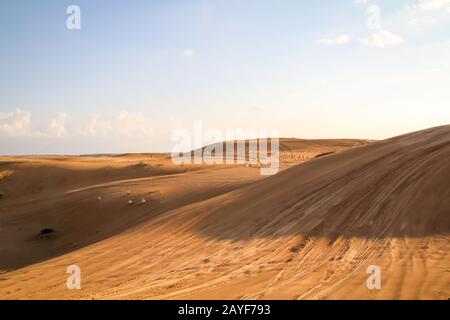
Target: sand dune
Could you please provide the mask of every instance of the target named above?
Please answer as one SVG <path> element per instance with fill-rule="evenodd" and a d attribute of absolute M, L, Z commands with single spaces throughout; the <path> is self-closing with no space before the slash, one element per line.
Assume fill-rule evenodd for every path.
<path fill-rule="evenodd" d="M 369 144 L 364 140 L 281 140 L 283 171 L 272 177 L 262 179 L 257 168 L 241 166 L 176 167 L 164 156 L 81 157 L 69 158 L 1 158 L 0 169 L 6 175 L 0 182 L 0 270 L 0 297 L 8 299 L 180 299 L 442 299 L 450 297 L 449 251 L 450 247 L 450 126 L 443 126 Z M 82 271 L 82 290 L 66 289 L 66 267 L 78 264 Z M 371 265 L 380 266 L 382 276 L 382 290 L 369 290 L 366 285 L 367 269 Z M 50 234 L 40 234 L 46 227 L 53 230 Z"/>
<path fill-rule="evenodd" d="M 279 155 L 281 164 L 283 168 L 318 157 L 335 153 L 345 150 L 362 146 L 374 142 L 373 140 L 351 139 L 316 139 L 312 140 L 289 138 L 279 138 Z M 194 159 L 196 151 L 201 151 L 200 156 L 205 154 L 207 149 L 214 150 L 213 156 L 217 156 L 225 161 L 227 160 L 227 152 L 230 145 L 234 156 L 233 162 L 237 159 L 243 160 L 247 162 L 252 159 L 249 146 L 250 142 L 254 144 L 256 150 L 260 141 L 258 140 L 246 140 L 237 142 L 235 141 L 218 143 L 206 146 L 200 149 L 195 150 L 191 152 L 191 159 Z M 263 143 L 267 144 L 267 153 L 271 154 L 271 139 L 267 139 Z M 239 154 L 238 149 L 238 142 L 245 146 L 244 154 Z M 257 153 L 256 156 L 256 160 L 259 160 Z"/>

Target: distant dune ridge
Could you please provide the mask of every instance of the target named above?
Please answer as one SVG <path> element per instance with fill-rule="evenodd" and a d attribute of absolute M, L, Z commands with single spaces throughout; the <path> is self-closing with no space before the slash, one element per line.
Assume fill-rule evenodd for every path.
<path fill-rule="evenodd" d="M 448 299 L 450 295 L 450 124 L 376 142 L 364 140 L 313 140 L 281 139 L 280 146 L 282 172 L 274 176 L 262 179 L 257 168 L 249 166 L 174 166 L 167 155 L 151 155 L 112 157 L 0 158 L 0 172 L 8 172 L 0 182 L 0 297 L 8 299 L 181 299 Z M 65 287 L 67 266 L 78 264 L 82 273 L 82 290 L 69 290 Z M 368 266 L 379 266 L 381 273 L 381 290 L 369 290 L 366 285 Z"/>
<path fill-rule="evenodd" d="M 295 162 L 301 160 L 308 160 L 322 155 L 335 153 L 344 150 L 362 146 L 374 141 L 373 140 L 351 139 L 313 139 L 279 138 L 279 153 L 282 162 Z M 196 150 L 191 151 L 191 160 L 196 156 L 203 156 L 211 151 L 218 158 L 222 157 L 225 164 L 229 152 L 234 155 L 234 162 L 238 159 L 249 162 L 256 156 L 251 154 L 249 145 L 253 144 L 258 162 L 258 152 L 261 144 L 266 145 L 266 149 L 267 155 L 271 153 L 272 138 L 266 139 L 255 139 L 236 141 L 229 141 L 212 144 Z M 243 146 L 243 152 L 238 152 L 238 145 Z"/>

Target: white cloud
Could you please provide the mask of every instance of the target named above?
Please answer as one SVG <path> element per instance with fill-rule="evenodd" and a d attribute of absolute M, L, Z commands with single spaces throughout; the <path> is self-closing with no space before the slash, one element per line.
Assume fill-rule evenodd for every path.
<path fill-rule="evenodd" d="M 388 31 L 384 30 L 380 30 L 369 37 L 361 40 L 361 44 L 362 43 L 367 46 L 372 46 L 382 48 L 390 46 L 398 45 L 404 42 L 404 40 L 400 37 L 393 34 Z"/>
<path fill-rule="evenodd" d="M 324 38 L 317 41 L 317 44 L 320 45 L 342 45 L 347 44 L 351 42 L 351 37 L 347 35 L 343 34 L 345 35 L 339 35 L 333 38 Z"/>
<path fill-rule="evenodd" d="M 422 10 L 426 11 L 437 10 L 447 8 L 448 11 L 450 7 L 450 0 L 419 0 L 417 4 L 418 7 Z"/>
<path fill-rule="evenodd" d="M 99 115 L 95 114 L 90 114 L 87 122 L 85 126 L 81 130 L 80 134 L 83 136 L 88 137 L 93 137 L 98 135 L 98 125 Z"/>
<path fill-rule="evenodd" d="M 368 3 L 368 0 L 353 0 L 353 2 L 355 5 L 366 4 Z"/>
<path fill-rule="evenodd" d="M 66 130 L 65 125 L 67 117 L 67 113 L 59 113 L 56 119 L 52 119 L 50 123 L 50 135 L 55 137 L 60 138 L 64 137 L 66 134 Z"/>
<path fill-rule="evenodd" d="M 18 107 L 15 111 L 11 112 L 0 112 L 0 136 L 9 136 L 7 137 L 16 136 L 26 136 L 31 134 L 30 125 L 31 113 L 23 110 Z"/>
<path fill-rule="evenodd" d="M 403 27 L 405 26 L 411 30 L 409 31 L 425 30 L 438 24 L 442 25 L 450 21 L 450 15 L 448 14 L 450 11 L 450 0 L 412 0 L 411 4 L 405 5 L 390 17 L 394 19 L 394 22 Z"/>
<path fill-rule="evenodd" d="M 118 134 L 130 138 L 144 138 L 153 136 L 154 133 L 152 125 L 149 119 L 139 113 L 130 113 L 126 111 L 121 111 L 116 120 L 115 128 Z"/>
<path fill-rule="evenodd" d="M 408 22 L 409 24 L 417 26 L 426 24 L 431 25 L 438 23 L 438 19 L 434 17 L 430 16 L 423 16 L 417 17 L 418 16 L 411 18 Z"/>
<path fill-rule="evenodd" d="M 59 113 L 57 117 L 51 120 L 48 127 L 48 130 L 42 131 L 33 129 L 31 121 L 32 116 L 31 112 L 18 108 L 12 112 L 0 112 L 0 137 L 4 136 L 7 137 L 30 137 L 39 138 L 62 137 L 66 134 L 65 124 L 67 116 L 65 113 Z"/>
<path fill-rule="evenodd" d="M 113 138 L 115 137 L 136 139 L 154 137 L 154 132 L 153 125 L 150 119 L 149 119 L 140 113 L 131 113 L 127 111 L 121 111 L 115 118 L 109 119 L 105 119 L 96 114 L 91 114 L 86 124 L 80 132 L 80 135 L 86 137 L 92 137 Z"/>
<path fill-rule="evenodd" d="M 414 2 L 414 4 L 405 6 L 405 10 L 404 12 L 406 15 L 408 23 L 416 27 L 436 24 L 436 23 L 448 20 L 448 13 L 450 13 L 450 0 L 418 0 Z"/>
<path fill-rule="evenodd" d="M 192 49 L 188 48 L 184 50 L 182 54 L 183 54 L 184 57 L 189 58 L 193 57 L 195 53 L 196 52 Z"/>
<path fill-rule="evenodd" d="M 96 114 L 90 114 L 84 126 L 77 130 L 68 130 L 67 124 L 71 125 L 72 129 L 74 126 L 74 122 L 68 122 L 68 117 L 66 113 L 62 112 L 58 113 L 56 117 L 48 122 L 47 128 L 42 131 L 35 130 L 32 126 L 31 120 L 32 114 L 19 108 L 12 112 L 0 112 L 0 137 L 17 137 L 40 138 L 55 138 L 84 137 L 119 138 L 132 139 L 144 139 L 156 136 L 153 125 L 149 118 L 140 113 L 134 113 L 126 111 L 122 111 L 113 118 L 105 119 Z"/>

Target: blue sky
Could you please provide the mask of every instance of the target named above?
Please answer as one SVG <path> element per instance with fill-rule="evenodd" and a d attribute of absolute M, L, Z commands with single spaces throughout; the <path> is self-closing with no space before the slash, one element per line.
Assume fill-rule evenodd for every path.
<path fill-rule="evenodd" d="M 0 154 L 64 154 L 169 151 L 174 143 L 170 140 L 171 132 L 178 128 L 192 129 L 193 121 L 202 120 L 204 128 L 255 128 L 278 129 L 282 136 L 308 138 L 367 138 L 380 139 L 433 126 L 450 123 L 450 0 L 326 0 L 320 1 L 276 0 L 104 1 L 43 1 L 22 0 L 0 2 Z M 81 30 L 68 30 L 66 8 L 73 3 L 81 8 Z M 380 9 L 379 25 L 367 24 L 368 20 L 374 21 L 373 6 Z"/>

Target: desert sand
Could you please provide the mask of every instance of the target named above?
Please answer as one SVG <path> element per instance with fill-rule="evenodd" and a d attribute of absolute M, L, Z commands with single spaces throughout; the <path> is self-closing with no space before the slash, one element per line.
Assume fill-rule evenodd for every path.
<path fill-rule="evenodd" d="M 365 140 L 312 140 L 284 139 L 280 140 L 281 172 L 271 177 L 261 177 L 258 166 L 243 165 L 225 166 L 173 165 L 168 154 L 31 157 L 0 157 L 0 298 L 5 299 L 448 299 L 450 295 L 450 125 L 447 125 L 376 142 Z M 67 267 L 75 264 L 81 268 L 82 290 L 67 290 Z M 366 285 L 369 265 L 381 267 L 381 290 L 369 290 Z"/>

